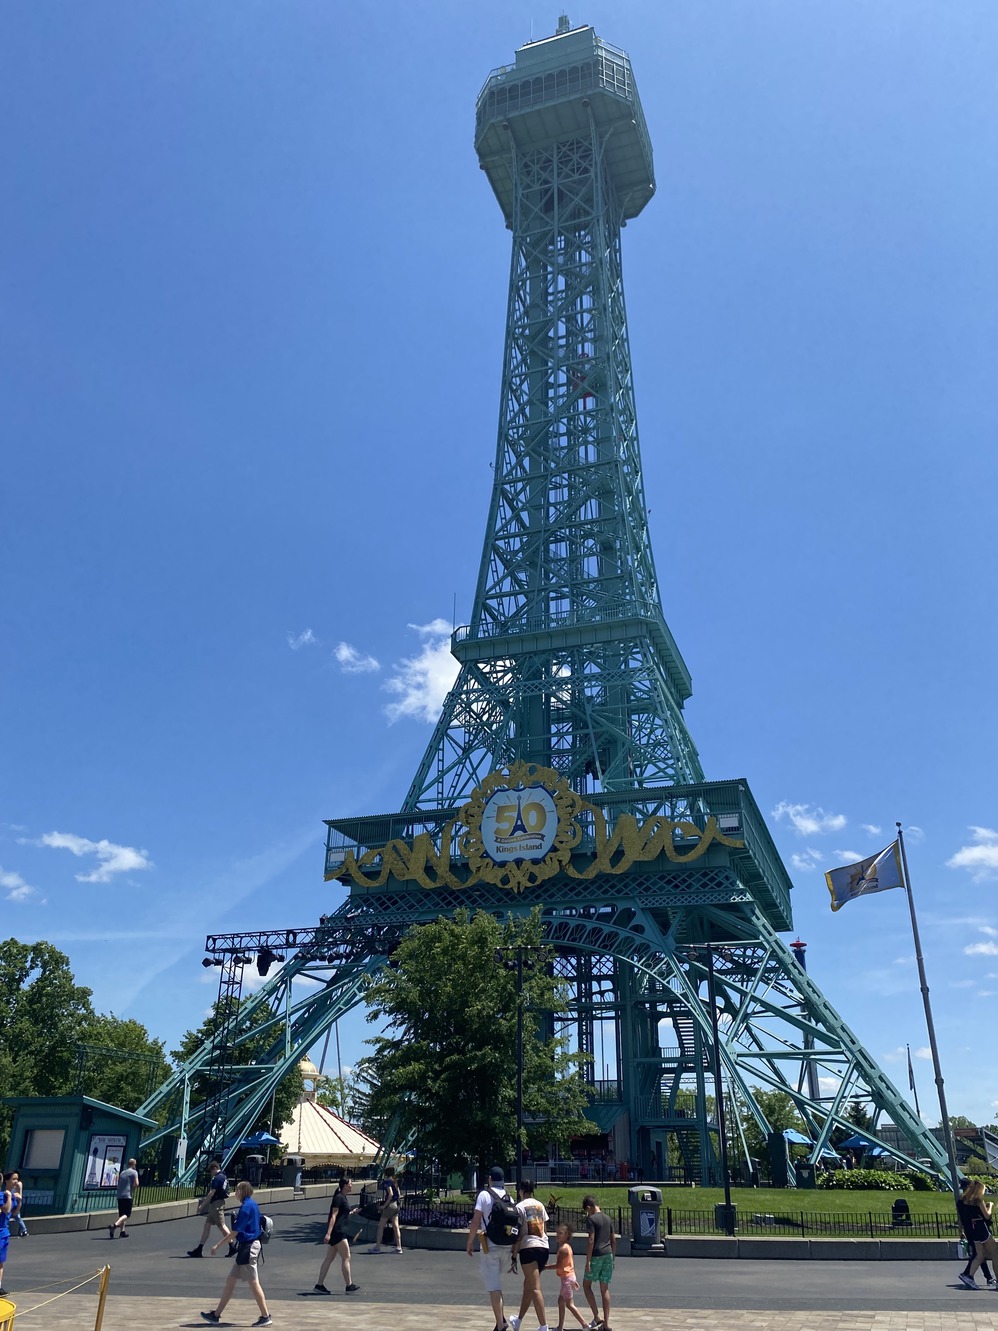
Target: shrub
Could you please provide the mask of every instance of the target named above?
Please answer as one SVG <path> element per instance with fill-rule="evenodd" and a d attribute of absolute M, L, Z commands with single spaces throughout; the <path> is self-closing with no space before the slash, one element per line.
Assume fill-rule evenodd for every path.
<path fill-rule="evenodd" d="M 937 1191 L 937 1183 L 932 1177 L 922 1172 L 914 1172 L 908 1175 L 913 1190 L 918 1191 Z"/>
<path fill-rule="evenodd" d="M 820 1186 L 831 1189 L 856 1190 L 877 1190 L 893 1192 L 901 1192 L 915 1190 L 911 1175 L 871 1169 L 854 1169 L 829 1171 L 822 1174 Z"/>

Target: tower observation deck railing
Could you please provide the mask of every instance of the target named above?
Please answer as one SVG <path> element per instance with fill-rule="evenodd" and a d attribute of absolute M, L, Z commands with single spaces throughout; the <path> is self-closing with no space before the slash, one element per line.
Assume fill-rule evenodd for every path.
<path fill-rule="evenodd" d="M 714 846 L 697 864 L 706 865 L 715 854 L 728 864 L 777 930 L 791 927 L 790 881 L 758 807 L 745 781 L 738 780 L 682 786 L 634 788 L 616 792 L 582 792 L 584 800 L 601 811 L 610 831 L 621 814 L 631 814 L 640 822 L 655 816 L 692 824 L 702 832 L 712 817 L 723 836 L 745 843 L 734 848 Z M 438 850 L 441 830 L 459 819 L 459 807 L 361 817 L 327 820 L 326 878 L 339 877 L 348 851 L 358 858 L 366 852 L 377 851 L 395 839 L 411 844 L 415 836 L 425 833 Z M 583 833 L 574 853 L 580 858 L 597 851 L 596 818 L 584 810 L 577 816 Z M 467 861 L 460 851 L 459 835 L 450 836 L 450 869 L 459 876 Z M 678 827 L 673 834 L 673 846 L 679 856 L 695 848 L 696 838 L 686 837 Z M 660 864 L 661 869 L 682 871 L 682 862 Z"/>
<path fill-rule="evenodd" d="M 569 53 L 563 39 L 550 39 L 521 48 L 522 61 L 494 69 L 484 83 L 477 101 L 476 131 L 479 135 L 489 122 L 532 109 L 579 97 L 596 90 L 610 92 L 631 104 L 638 134 L 650 160 L 651 142 L 637 93 L 627 52 L 596 36 L 590 28 L 566 37 L 588 36 L 589 40 L 580 53 L 587 57 L 568 63 Z"/>

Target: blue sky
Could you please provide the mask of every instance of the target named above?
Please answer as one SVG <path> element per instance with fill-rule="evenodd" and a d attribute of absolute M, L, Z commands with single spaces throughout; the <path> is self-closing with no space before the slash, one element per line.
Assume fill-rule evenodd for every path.
<path fill-rule="evenodd" d="M 486 516 L 495 439 L 509 238 L 472 148 L 474 102 L 484 78 L 525 40 L 554 30 L 557 5 L 216 0 L 209 4 L 8 0 L 0 13 L 3 211 L 0 395 L 3 447 L 0 679 L 0 883 L 4 935 L 58 942 L 101 1008 L 141 1019 L 171 1046 L 214 996 L 199 963 L 205 931 L 306 924 L 341 901 L 344 889 L 322 883 L 323 817 L 397 808 L 424 747 L 449 667 L 441 625 L 467 621 Z M 995 241 L 998 12 L 990 0 L 817 0 L 601 1 L 568 13 L 631 53 L 656 156 L 658 196 L 624 234 L 625 276 L 647 493 L 666 616 L 694 675 L 687 717 L 709 778 L 747 776 L 795 879 L 794 912 L 813 975 L 874 1054 L 904 1084 L 898 1049 L 926 1046 L 904 899 L 888 892 L 831 915 L 821 871 L 889 843 L 896 818 L 913 827 L 909 848 L 951 1108 L 984 1122 L 998 1118 L 998 1071 L 986 1052 L 998 981 L 994 512 L 998 263 Z M 358 1015 L 342 1025 L 343 1058 L 355 1060 L 369 1031 Z M 916 1059 L 922 1108 L 932 1107 L 930 1064 Z"/>

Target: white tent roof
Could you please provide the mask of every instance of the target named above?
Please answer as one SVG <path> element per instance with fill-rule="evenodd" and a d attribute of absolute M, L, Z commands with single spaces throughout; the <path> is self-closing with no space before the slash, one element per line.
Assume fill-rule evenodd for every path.
<path fill-rule="evenodd" d="M 290 1153 L 303 1155 L 308 1165 L 330 1165 L 357 1166 L 369 1162 L 377 1153 L 380 1145 L 359 1129 L 349 1124 L 332 1110 L 309 1099 L 303 1099 L 295 1108 L 291 1119 L 276 1132 Z"/>

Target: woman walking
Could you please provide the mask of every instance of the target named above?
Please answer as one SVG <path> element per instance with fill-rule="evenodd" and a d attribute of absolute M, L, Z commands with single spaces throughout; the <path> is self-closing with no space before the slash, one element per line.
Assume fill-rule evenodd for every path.
<path fill-rule="evenodd" d="M 549 1217 L 544 1206 L 533 1197 L 533 1182 L 524 1178 L 518 1186 L 519 1199 L 516 1208 L 520 1215 L 519 1235 L 513 1246 L 512 1257 L 514 1270 L 518 1259 L 522 1270 L 523 1288 L 518 1315 L 509 1318 L 510 1331 L 519 1331 L 523 1317 L 532 1303 L 538 1319 L 538 1331 L 548 1331 L 543 1297 L 540 1287 L 540 1278 L 550 1254 L 546 1230 Z"/>
<path fill-rule="evenodd" d="M 359 1291 L 359 1286 L 352 1281 L 349 1239 L 346 1229 L 347 1218 L 359 1208 L 349 1206 L 348 1195 L 351 1189 L 351 1183 L 345 1176 L 341 1176 L 331 1202 L 324 1242 L 328 1245 L 314 1289 L 316 1293 L 327 1294 L 331 1292 L 324 1283 L 327 1272 L 335 1256 L 339 1255 L 346 1294 Z"/>
<path fill-rule="evenodd" d="M 395 1254 L 403 1251 L 398 1217 L 400 1208 L 400 1189 L 395 1177 L 395 1167 L 388 1167 L 384 1170 L 382 1181 L 383 1199 L 379 1215 L 379 1227 L 375 1244 L 366 1251 L 374 1255 L 382 1251 L 381 1244 L 386 1227 L 390 1227 L 393 1233 Z"/>
<path fill-rule="evenodd" d="M 968 1267 L 960 1277 L 961 1282 L 969 1288 L 977 1288 L 974 1276 L 978 1268 L 989 1258 L 994 1263 L 998 1258 L 998 1246 L 992 1234 L 992 1204 L 984 1200 L 985 1188 L 981 1180 L 973 1179 L 968 1181 L 957 1203 L 958 1214 L 965 1231 L 975 1247 L 974 1255 Z"/>
<path fill-rule="evenodd" d="M 220 1324 L 222 1313 L 233 1294 L 238 1280 L 245 1280 L 261 1314 L 254 1323 L 253 1327 L 266 1327 L 272 1324 L 263 1290 L 259 1280 L 257 1265 L 261 1249 L 261 1219 L 258 1205 L 253 1199 L 253 1187 L 248 1181 L 242 1181 L 237 1185 L 235 1196 L 241 1203 L 234 1222 L 234 1231 L 237 1247 L 236 1256 L 219 1301 L 214 1309 L 200 1314 L 203 1320 L 211 1324 Z"/>

